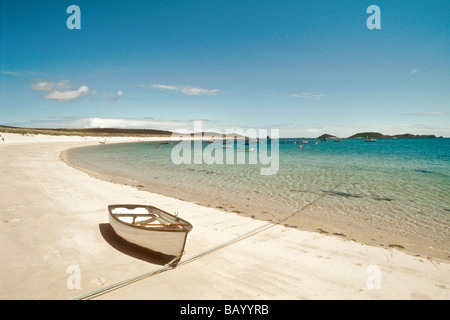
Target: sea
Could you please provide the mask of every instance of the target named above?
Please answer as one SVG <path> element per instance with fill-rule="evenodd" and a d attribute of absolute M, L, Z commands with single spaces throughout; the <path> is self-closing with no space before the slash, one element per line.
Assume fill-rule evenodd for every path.
<path fill-rule="evenodd" d="M 243 139 L 232 140 L 225 144 L 221 141 L 195 141 L 146 142 L 106 144 L 70 149 L 66 155 L 69 163 L 81 169 L 97 173 L 99 177 L 134 186 L 138 188 L 219 209 L 230 213 L 283 224 L 287 227 L 333 235 L 351 241 L 400 250 L 423 257 L 450 260 L 450 138 L 419 138 L 379 139 L 375 142 L 367 142 L 363 139 L 342 139 L 338 142 L 313 139 L 280 139 L 253 141 L 246 145 Z"/>

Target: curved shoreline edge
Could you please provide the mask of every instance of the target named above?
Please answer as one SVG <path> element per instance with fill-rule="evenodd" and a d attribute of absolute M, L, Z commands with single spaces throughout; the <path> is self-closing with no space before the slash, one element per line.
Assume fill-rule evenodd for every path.
<path fill-rule="evenodd" d="M 139 190 L 133 187 L 102 181 L 74 168 L 61 161 L 60 153 L 73 147 L 86 145 L 85 141 L 73 139 L 68 141 L 32 137 L 17 144 L 0 144 L 0 165 L 5 169 L 0 176 L 0 232 L 2 239 L 0 269 L 0 297 L 4 299 L 68 299 L 155 269 L 161 266 L 123 253 L 110 245 L 100 232 L 107 219 L 106 204 L 116 202 L 154 203 L 172 212 L 182 209 L 182 216 L 195 226 L 185 250 L 187 258 L 260 226 L 260 221 Z M 146 279 L 102 296 L 101 299 L 158 299 L 163 300 L 222 299 L 450 299 L 450 263 L 412 256 L 394 248 L 380 248 L 343 240 L 338 237 L 288 228 L 276 224 L 270 229 L 193 262 L 152 278 Z M 73 275 L 67 272 L 74 265 L 81 271 L 80 288 L 69 288 L 67 284 Z M 374 269 L 379 271 L 380 285 L 373 287 L 370 281 L 378 273 L 371 273 Z"/>
<path fill-rule="evenodd" d="M 431 251 L 411 245 L 410 246 L 404 245 L 402 241 L 397 241 L 385 237 L 384 241 L 379 240 L 375 240 L 371 233 L 359 233 L 341 229 L 337 225 L 323 224 L 316 220 L 317 225 L 314 224 L 314 220 L 311 218 L 298 217 L 295 213 L 289 222 L 283 224 L 284 227 L 310 232 L 323 234 L 332 237 L 337 237 L 345 241 L 351 241 L 371 246 L 383 248 L 388 250 L 392 249 L 396 249 L 410 255 L 445 262 L 450 262 L 450 257 L 445 253 L 439 254 L 439 250 Z M 229 214 L 236 214 L 243 217 L 250 217 L 253 219 L 264 222 L 275 222 L 280 217 L 267 217 L 257 212 L 255 208 L 250 208 L 248 212 L 236 210 L 242 208 L 228 208 L 213 199 L 205 199 L 191 195 L 174 192 L 167 188 L 149 187 L 141 184 L 142 182 L 125 177 L 115 175 L 111 173 L 92 170 L 85 167 L 79 166 L 70 161 L 70 151 L 75 148 L 71 148 L 61 153 L 61 158 L 66 164 L 84 172 L 88 173 L 91 177 L 105 181 L 133 187 L 140 191 L 144 191 L 199 205 L 208 208 L 214 208 L 225 212 Z M 154 142 L 165 141 L 164 140 L 153 140 Z M 130 142 L 138 142 L 136 141 L 127 141 Z"/>

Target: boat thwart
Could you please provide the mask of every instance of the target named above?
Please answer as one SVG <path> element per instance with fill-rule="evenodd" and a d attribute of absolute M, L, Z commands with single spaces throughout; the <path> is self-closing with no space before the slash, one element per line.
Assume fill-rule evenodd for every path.
<path fill-rule="evenodd" d="M 192 230 L 193 226 L 188 222 L 174 215 L 168 213 L 153 206 L 145 205 L 122 204 L 120 205 L 108 205 L 109 215 L 109 221 L 116 234 L 125 240 L 136 245 L 167 255 L 181 258 L 184 250 L 188 233 Z"/>

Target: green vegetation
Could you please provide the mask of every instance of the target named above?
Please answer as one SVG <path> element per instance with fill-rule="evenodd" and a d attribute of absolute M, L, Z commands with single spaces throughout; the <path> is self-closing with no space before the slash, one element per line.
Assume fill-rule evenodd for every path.
<path fill-rule="evenodd" d="M 145 129 L 125 129 L 103 128 L 93 128 L 85 129 L 81 128 L 73 129 L 51 129 L 29 128 L 25 128 L 5 126 L 0 126 L 0 132 L 20 134 L 29 135 L 31 134 L 36 135 L 42 134 L 43 135 L 59 135 L 74 136 L 72 135 L 81 136 L 99 136 L 103 137 L 124 136 L 152 137 L 157 136 L 172 136 L 172 132 L 168 131 L 161 130 Z"/>
<path fill-rule="evenodd" d="M 326 134 L 322 134 L 321 136 L 317 137 L 317 139 L 330 139 L 337 138 L 336 136 L 328 134 L 324 133 Z"/>
<path fill-rule="evenodd" d="M 386 138 L 387 136 L 382 134 L 378 132 L 364 132 L 362 133 L 358 133 L 349 137 L 350 138 L 372 138 L 377 139 L 382 138 Z"/>
<path fill-rule="evenodd" d="M 385 135 L 378 132 L 364 132 L 362 133 L 358 133 L 349 137 L 350 138 L 370 138 L 379 139 L 400 138 L 436 138 L 436 136 L 434 135 L 419 135 L 409 134 L 391 135 Z"/>

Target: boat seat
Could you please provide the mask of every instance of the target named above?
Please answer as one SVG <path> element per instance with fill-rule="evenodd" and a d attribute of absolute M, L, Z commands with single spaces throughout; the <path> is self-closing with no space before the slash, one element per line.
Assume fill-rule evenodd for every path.
<path fill-rule="evenodd" d="M 134 224 L 146 225 L 150 224 L 155 221 L 157 221 L 157 218 L 155 217 L 153 217 L 149 219 L 148 219 L 141 220 L 135 219 L 139 217 L 136 217 L 133 221 Z"/>

